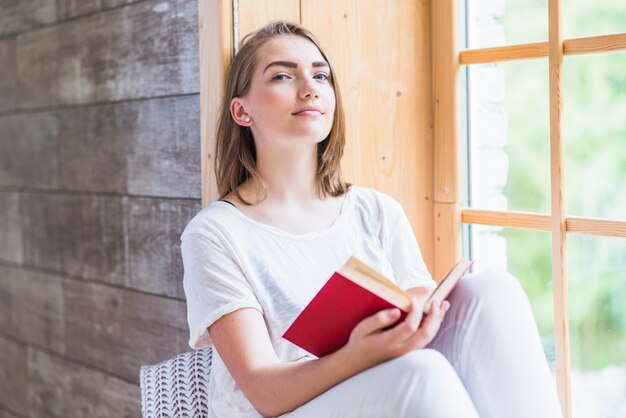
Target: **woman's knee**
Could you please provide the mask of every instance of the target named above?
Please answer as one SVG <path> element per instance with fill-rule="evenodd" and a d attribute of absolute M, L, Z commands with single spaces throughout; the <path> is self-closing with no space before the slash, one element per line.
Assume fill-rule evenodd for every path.
<path fill-rule="evenodd" d="M 409 352 L 390 361 L 394 369 L 393 373 L 398 373 L 395 375 L 404 375 L 408 377 L 416 378 L 430 384 L 444 384 L 447 379 L 457 379 L 455 370 L 445 356 L 438 351 L 433 349 L 421 349 Z"/>
<path fill-rule="evenodd" d="M 525 292 L 517 279 L 509 273 L 505 272 L 479 272 L 470 274 L 465 277 L 459 282 L 451 296 L 455 296 L 465 299 L 480 299 L 492 303 L 492 302 L 518 300 L 528 300 Z"/>
<path fill-rule="evenodd" d="M 467 392 L 455 370 L 445 356 L 435 349 L 421 349 L 410 352 L 391 361 L 395 370 L 399 385 L 407 395 L 404 399 L 404 404 L 398 416 L 407 417 L 419 416 L 438 417 L 477 417 L 474 407 Z"/>

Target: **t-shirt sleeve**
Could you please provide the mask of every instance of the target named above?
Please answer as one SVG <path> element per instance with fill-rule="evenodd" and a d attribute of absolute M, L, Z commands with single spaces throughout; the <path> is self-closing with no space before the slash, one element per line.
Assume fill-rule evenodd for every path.
<path fill-rule="evenodd" d="M 197 233 L 182 234 L 181 241 L 181 248 L 184 270 L 183 284 L 187 302 L 187 315 L 190 332 L 189 344 L 191 348 L 198 349 L 212 346 L 212 342 L 207 328 L 221 317 L 242 308 L 253 308 L 263 312 L 250 284 L 246 279 L 232 252 L 219 243 L 217 239 Z"/>
<path fill-rule="evenodd" d="M 404 210 L 399 202 L 388 196 L 385 211 L 388 213 L 384 217 L 385 221 L 381 231 L 381 243 L 391 264 L 398 285 L 405 290 L 412 287 L 425 286 L 432 289 L 437 285 L 434 283 L 422 257 L 420 249 L 412 227 Z"/>

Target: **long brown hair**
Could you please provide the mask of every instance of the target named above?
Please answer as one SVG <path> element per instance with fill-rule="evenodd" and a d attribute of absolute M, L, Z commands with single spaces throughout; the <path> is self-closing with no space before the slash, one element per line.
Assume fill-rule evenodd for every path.
<path fill-rule="evenodd" d="M 330 82 L 334 90 L 336 101 L 333 123 L 328 136 L 318 144 L 317 155 L 317 182 L 318 188 L 324 198 L 329 194 L 333 196 L 342 195 L 350 185 L 343 180 L 340 168 L 340 162 L 345 144 L 345 118 L 341 96 L 334 69 L 325 49 L 312 33 L 300 25 L 283 21 L 274 21 L 246 36 L 230 67 L 226 89 L 217 126 L 216 159 L 215 172 L 220 199 L 234 191 L 237 198 L 246 204 L 252 204 L 241 197 L 238 187 L 249 178 L 255 181 L 266 195 L 268 187 L 260 176 L 256 166 L 256 150 L 253 136 L 249 128 L 237 124 L 231 116 L 229 108 L 231 100 L 236 97 L 244 97 L 249 91 L 253 74 L 258 62 L 257 56 L 259 48 L 275 37 L 282 35 L 295 35 L 303 37 L 315 44 L 330 67 L 331 75 Z"/>

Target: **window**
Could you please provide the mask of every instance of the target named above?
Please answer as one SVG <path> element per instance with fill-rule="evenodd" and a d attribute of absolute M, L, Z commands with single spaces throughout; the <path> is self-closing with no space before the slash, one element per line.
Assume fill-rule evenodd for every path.
<path fill-rule="evenodd" d="M 613 418 L 626 416 L 626 310 L 623 306 L 626 286 L 626 196 L 623 190 L 626 177 L 626 4 L 621 0 L 590 2 L 532 0 L 465 0 L 459 10 L 456 30 L 462 52 L 456 56 L 459 62 L 448 63 L 452 69 L 458 64 L 460 85 L 455 94 L 459 109 L 459 150 L 464 149 L 462 183 L 465 187 L 462 215 L 465 251 L 478 258 L 477 269 L 505 269 L 516 275 L 528 293 L 567 417 Z M 565 36 L 552 28 L 561 20 Z M 556 52 L 550 56 L 549 51 L 554 44 Z M 562 38 L 563 51 L 557 51 Z M 564 107 L 559 113 L 559 98 Z"/>

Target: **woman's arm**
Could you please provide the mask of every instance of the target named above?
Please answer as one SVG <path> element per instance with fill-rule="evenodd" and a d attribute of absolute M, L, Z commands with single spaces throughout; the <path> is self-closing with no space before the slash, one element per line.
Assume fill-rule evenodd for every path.
<path fill-rule="evenodd" d="M 349 342 L 340 350 L 316 360 L 285 363 L 279 361 L 272 346 L 262 314 L 254 309 L 241 309 L 224 316 L 210 326 L 209 332 L 217 350 L 229 371 L 255 409 L 264 416 L 276 416 L 293 410 L 350 377 L 368 368 L 417 348 L 422 348 L 433 339 L 448 307 L 434 304 L 431 312 L 420 326 L 422 314 L 417 304 L 402 323 L 386 331 L 380 331 L 396 322 L 400 312 L 396 309 L 384 310 L 360 322 L 352 333 Z"/>

